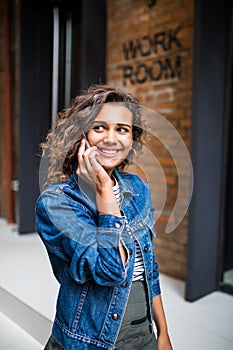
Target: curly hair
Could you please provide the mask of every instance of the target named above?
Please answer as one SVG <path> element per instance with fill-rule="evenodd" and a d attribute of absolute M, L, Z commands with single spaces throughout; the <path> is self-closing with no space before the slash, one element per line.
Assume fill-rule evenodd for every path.
<path fill-rule="evenodd" d="M 125 158 L 117 168 L 121 171 L 128 165 L 133 162 L 136 152 L 141 150 L 145 140 L 146 132 L 141 119 L 141 108 L 139 102 L 134 96 L 119 89 L 104 85 L 92 85 L 87 90 L 83 91 L 73 99 L 70 106 L 59 113 L 57 117 L 56 125 L 47 135 L 45 142 L 41 144 L 42 154 L 45 158 L 47 155 L 48 167 L 48 172 L 46 182 L 46 186 L 55 182 L 65 182 L 71 174 L 75 165 L 80 144 L 83 137 L 83 132 L 86 133 L 91 127 L 94 120 L 100 111 L 104 103 L 117 103 L 126 107 L 132 112 L 133 118 L 132 126 L 133 140 L 133 144 L 126 160 Z"/>

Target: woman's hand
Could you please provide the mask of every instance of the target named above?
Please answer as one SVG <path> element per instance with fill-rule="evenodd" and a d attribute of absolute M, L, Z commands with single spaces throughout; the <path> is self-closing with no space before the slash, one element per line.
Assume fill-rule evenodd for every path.
<path fill-rule="evenodd" d="M 80 180 L 85 182 L 89 186 L 96 187 L 96 204 L 99 214 L 109 214 L 117 216 L 121 216 L 120 210 L 118 205 L 114 194 L 112 190 L 112 180 L 96 158 L 96 147 L 91 147 L 86 149 L 85 143 L 85 139 L 82 139 L 78 154 L 78 168 L 76 172 Z M 125 249 L 120 241 L 119 248 L 123 263 L 125 263 L 127 258 Z M 83 189 L 82 182 L 80 187 Z"/>
<path fill-rule="evenodd" d="M 102 191 L 111 189 L 111 180 L 107 173 L 101 165 L 96 158 L 97 154 L 96 147 L 91 147 L 86 149 L 85 140 L 86 139 L 82 139 L 79 149 L 78 156 L 78 164 L 77 175 L 89 185 L 92 187 L 96 187 L 97 192 L 101 193 Z"/>
<path fill-rule="evenodd" d="M 96 191 L 96 202 L 97 208 L 100 214 L 110 214 L 118 216 L 121 216 L 121 214 L 114 194 L 112 190 L 112 181 L 108 174 L 96 158 L 98 154 L 95 147 L 91 147 L 86 149 L 85 143 L 85 139 L 82 139 L 78 154 L 78 165 L 77 174 L 81 182 L 80 185 L 81 189 L 85 192 L 85 187 L 89 186 Z"/>

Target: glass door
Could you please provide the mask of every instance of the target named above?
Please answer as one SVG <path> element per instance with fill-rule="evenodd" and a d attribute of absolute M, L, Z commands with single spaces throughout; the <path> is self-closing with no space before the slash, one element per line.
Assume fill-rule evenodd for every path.
<path fill-rule="evenodd" d="M 56 119 L 57 113 L 64 108 L 69 106 L 72 98 L 79 91 L 79 82 L 80 52 L 80 38 L 81 6 L 81 2 L 74 1 L 70 0 L 59 3 L 53 9 L 53 62 L 52 85 L 52 124 L 54 124 Z"/>

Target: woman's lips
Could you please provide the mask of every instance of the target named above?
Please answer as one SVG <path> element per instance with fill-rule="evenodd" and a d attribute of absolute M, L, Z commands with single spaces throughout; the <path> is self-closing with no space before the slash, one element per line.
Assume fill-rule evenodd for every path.
<path fill-rule="evenodd" d="M 118 154 L 121 150 L 117 149 L 113 149 L 101 148 L 97 148 L 99 153 L 100 154 L 106 157 L 112 157 Z"/>

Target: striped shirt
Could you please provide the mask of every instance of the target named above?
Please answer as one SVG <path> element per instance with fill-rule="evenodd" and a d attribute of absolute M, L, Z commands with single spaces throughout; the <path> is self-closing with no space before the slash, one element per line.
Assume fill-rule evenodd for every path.
<path fill-rule="evenodd" d="M 126 226 L 128 232 L 135 242 L 136 246 L 135 262 L 134 267 L 133 277 L 133 281 L 144 280 L 144 264 L 140 246 L 137 240 L 133 237 L 127 218 L 125 218 L 125 222 Z M 122 195 L 120 190 L 119 185 L 116 179 L 115 178 L 115 183 L 116 183 L 112 188 L 117 202 L 120 208 L 122 200 Z"/>

